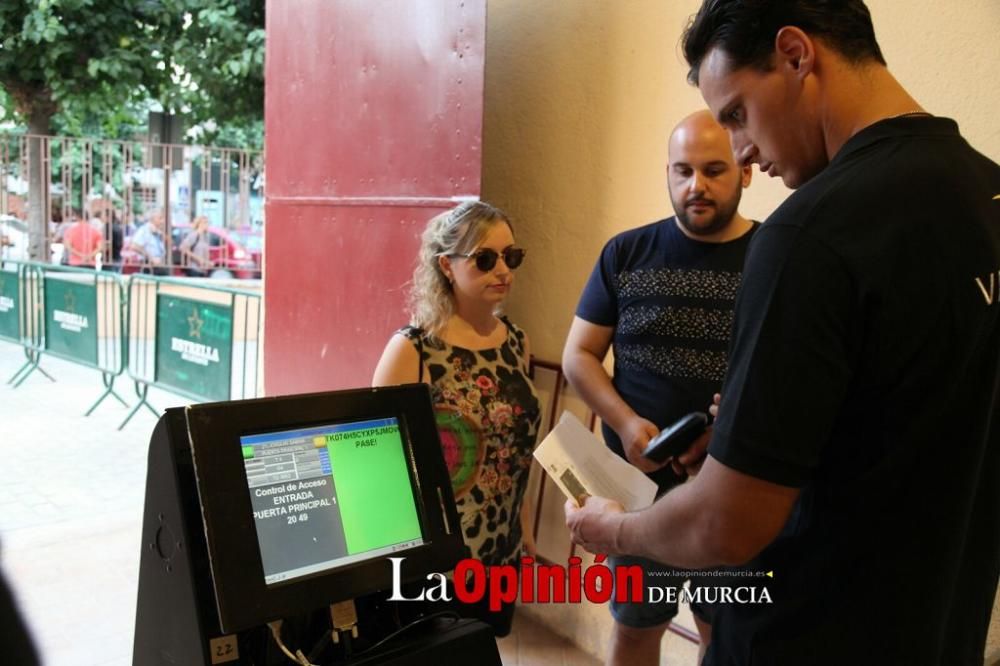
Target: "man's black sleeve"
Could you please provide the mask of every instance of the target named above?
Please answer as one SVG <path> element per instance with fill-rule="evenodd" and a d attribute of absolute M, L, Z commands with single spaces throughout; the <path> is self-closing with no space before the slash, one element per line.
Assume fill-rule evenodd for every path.
<path fill-rule="evenodd" d="M 618 313 L 616 276 L 617 271 L 616 262 L 616 247 L 613 239 L 606 244 L 583 290 L 575 313 L 577 317 L 594 324 L 602 326 L 613 326 L 617 325 Z"/>

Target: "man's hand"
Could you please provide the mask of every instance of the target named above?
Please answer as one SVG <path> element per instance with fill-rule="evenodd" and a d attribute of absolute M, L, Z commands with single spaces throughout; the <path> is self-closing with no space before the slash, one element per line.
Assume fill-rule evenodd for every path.
<path fill-rule="evenodd" d="M 567 500 L 564 507 L 567 527 L 574 542 L 593 554 L 604 554 L 609 555 L 622 554 L 618 537 L 624 516 L 624 508 L 619 502 L 601 497 L 584 497 L 582 506 L 578 507 L 573 500 Z"/>
<path fill-rule="evenodd" d="M 699 471 L 707 455 L 707 449 L 711 438 L 712 430 L 711 425 L 682 453 L 669 459 L 670 464 L 675 473 L 682 478 L 689 477 L 694 477 Z"/>
<path fill-rule="evenodd" d="M 653 422 L 636 415 L 626 421 L 622 430 L 618 432 L 627 460 L 634 466 L 644 472 L 653 472 L 664 465 L 647 459 L 642 455 L 651 439 L 659 433 L 660 429 Z"/>

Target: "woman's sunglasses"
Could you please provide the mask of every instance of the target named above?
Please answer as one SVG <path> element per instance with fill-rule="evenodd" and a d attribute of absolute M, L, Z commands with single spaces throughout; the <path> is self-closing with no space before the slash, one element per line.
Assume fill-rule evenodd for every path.
<path fill-rule="evenodd" d="M 519 267 L 523 261 L 526 253 L 525 249 L 511 246 L 505 249 L 501 253 L 489 248 L 484 248 L 469 254 L 454 254 L 449 256 L 456 257 L 473 258 L 478 269 L 483 272 L 488 272 L 493 270 L 501 254 L 505 264 L 509 269 L 513 270 Z"/>

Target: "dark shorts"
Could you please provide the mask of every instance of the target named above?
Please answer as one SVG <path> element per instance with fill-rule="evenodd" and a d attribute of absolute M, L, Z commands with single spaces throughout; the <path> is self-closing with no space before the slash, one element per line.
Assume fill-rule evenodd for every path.
<path fill-rule="evenodd" d="M 616 556 L 607 560 L 613 572 L 617 565 L 625 566 L 638 565 L 644 570 L 643 587 L 644 596 L 642 602 L 616 602 L 613 594 L 609 603 L 612 617 L 620 624 L 631 628 L 642 629 L 664 624 L 673 619 L 678 614 L 678 604 L 676 600 L 680 597 L 679 590 L 689 578 L 671 574 L 677 568 L 637 556 Z M 673 588 L 678 591 L 673 600 L 651 600 L 648 590 L 653 587 L 660 588 Z M 711 624 L 711 607 L 693 602 L 690 606 L 693 614 L 701 621 Z M 697 584 L 692 580 L 691 585 Z"/>

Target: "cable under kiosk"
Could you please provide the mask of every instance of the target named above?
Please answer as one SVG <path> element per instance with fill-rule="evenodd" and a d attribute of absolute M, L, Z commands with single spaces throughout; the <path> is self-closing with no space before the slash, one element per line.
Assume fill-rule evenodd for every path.
<path fill-rule="evenodd" d="M 351 665 L 447 663 L 501 665 L 492 629 L 480 621 L 459 618 L 452 612 L 430 612 L 421 604 L 388 600 L 394 585 L 422 582 L 430 572 L 449 572 L 467 555 L 426 384 L 195 405 L 167 410 L 154 428 L 149 451 L 133 659 L 135 666 L 234 664 L 264 666 L 283 664 Z"/>

